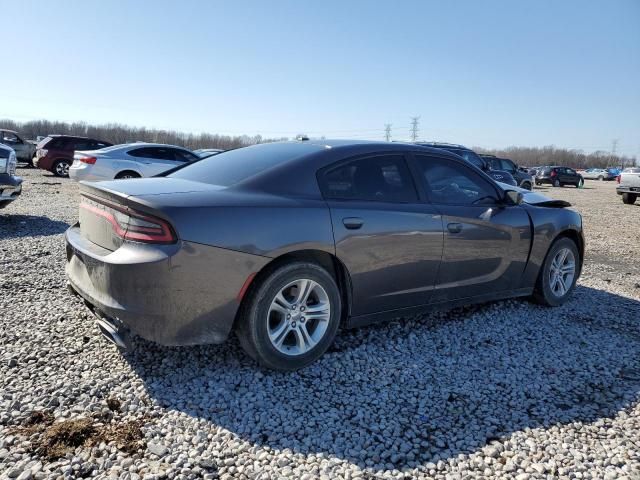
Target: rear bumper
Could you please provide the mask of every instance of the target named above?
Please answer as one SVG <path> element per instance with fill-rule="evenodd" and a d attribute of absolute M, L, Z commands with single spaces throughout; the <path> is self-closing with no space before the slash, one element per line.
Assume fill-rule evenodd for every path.
<path fill-rule="evenodd" d="M 619 186 L 617 187 L 616 188 L 616 192 L 618 195 L 622 195 L 624 193 L 629 193 L 636 194 L 640 195 L 640 187 L 623 186 Z"/>
<path fill-rule="evenodd" d="M 0 209 L 5 207 L 18 198 L 22 190 L 22 179 L 14 175 L 4 174 L 0 174 Z"/>
<path fill-rule="evenodd" d="M 98 176 L 94 174 L 92 166 L 84 164 L 77 165 L 76 162 L 70 166 L 69 171 L 69 177 L 76 181 L 97 181 L 110 180 L 113 178 Z"/>
<path fill-rule="evenodd" d="M 67 278 L 72 288 L 98 313 L 115 320 L 124 328 L 148 340 L 164 345 L 192 345 L 224 342 L 231 330 L 239 305 L 238 295 L 248 277 L 267 263 L 268 258 L 187 242 L 180 242 L 174 245 L 150 245 L 128 242 L 112 252 L 90 242 L 80 235 L 80 228 L 76 225 L 67 230 L 65 236 L 67 248 Z"/>

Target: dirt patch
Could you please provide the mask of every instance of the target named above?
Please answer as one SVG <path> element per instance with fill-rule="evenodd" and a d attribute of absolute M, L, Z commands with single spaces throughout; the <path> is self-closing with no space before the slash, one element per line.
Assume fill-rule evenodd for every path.
<path fill-rule="evenodd" d="M 119 450 L 130 454 L 146 447 L 142 428 L 148 419 L 122 422 L 115 420 L 108 424 L 103 423 L 91 418 L 81 418 L 54 422 L 54 417 L 50 412 L 42 411 L 33 411 L 21 426 L 13 428 L 11 433 L 31 437 L 31 451 L 50 461 L 56 460 L 79 447 L 91 448 L 102 443 L 114 443 Z"/>

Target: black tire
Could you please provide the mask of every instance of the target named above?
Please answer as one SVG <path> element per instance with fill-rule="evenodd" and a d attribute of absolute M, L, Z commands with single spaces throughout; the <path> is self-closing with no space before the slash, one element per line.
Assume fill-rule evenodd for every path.
<path fill-rule="evenodd" d="M 565 303 L 571 295 L 575 287 L 578 278 L 580 261 L 580 255 L 577 247 L 574 241 L 566 237 L 562 237 L 554 242 L 549 249 L 544 262 L 540 270 L 533 295 L 533 299 L 538 303 L 547 306 L 559 306 Z M 557 253 L 564 248 L 570 249 L 574 256 L 575 262 L 575 272 L 571 284 L 564 295 L 558 296 L 553 293 L 550 283 L 550 275 L 551 265 Z"/>
<path fill-rule="evenodd" d="M 60 159 L 55 161 L 52 167 L 52 172 L 56 176 L 64 178 L 69 176 L 68 173 L 69 168 L 72 163 L 65 159 Z"/>
<path fill-rule="evenodd" d="M 579 179 L 577 183 L 575 184 L 576 188 L 580 188 L 584 185 L 584 181 L 583 179 Z"/>
<path fill-rule="evenodd" d="M 340 323 L 341 313 L 341 296 L 335 280 L 326 270 L 316 264 L 305 262 L 294 262 L 280 266 L 255 281 L 247 293 L 242 305 L 236 329 L 236 333 L 242 347 L 249 356 L 265 367 L 276 370 L 287 371 L 297 370 L 308 365 L 320 357 L 333 342 Z M 268 328 L 269 322 L 268 317 L 271 304 L 278 293 L 288 284 L 299 279 L 309 279 L 319 284 L 327 294 L 330 305 L 330 316 L 326 330 L 315 346 L 305 353 L 297 355 L 289 355 L 279 352 L 269 338 Z"/>
<path fill-rule="evenodd" d="M 118 173 L 115 177 L 115 179 L 124 179 L 141 178 L 141 177 L 137 172 L 131 171 L 123 171 Z"/>
<path fill-rule="evenodd" d="M 562 187 L 562 183 L 558 180 L 560 179 L 557 179 L 553 180 L 553 184 L 552 182 L 553 187 Z"/>
<path fill-rule="evenodd" d="M 521 188 L 523 188 L 527 190 L 532 190 L 532 186 L 530 182 L 523 182 L 521 186 Z"/>
<path fill-rule="evenodd" d="M 622 196 L 623 203 L 626 204 L 630 205 L 634 204 L 638 196 L 637 194 L 631 193 L 623 193 Z"/>
<path fill-rule="evenodd" d="M 601 175 L 600 177 L 599 175 L 597 179 L 600 181 L 604 181 L 604 177 Z"/>

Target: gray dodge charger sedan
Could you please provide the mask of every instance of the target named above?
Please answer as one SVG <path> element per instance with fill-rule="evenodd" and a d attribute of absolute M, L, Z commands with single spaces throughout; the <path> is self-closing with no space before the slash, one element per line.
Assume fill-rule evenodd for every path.
<path fill-rule="evenodd" d="M 223 342 L 233 329 L 247 353 L 266 367 L 283 370 L 301 368 L 318 358 L 330 346 L 340 326 L 353 327 L 428 310 L 515 297 L 530 297 L 547 306 L 559 306 L 571 295 L 582 267 L 584 244 L 581 215 L 568 209 L 569 204 L 510 186 L 498 184 L 478 169 L 447 151 L 410 144 L 352 141 L 303 141 L 265 144 L 230 151 L 169 171 L 160 177 L 81 184 L 80 221 L 66 232 L 69 286 L 97 316 L 100 329 L 114 342 L 123 347 L 130 332 L 163 345 L 191 345 Z"/>

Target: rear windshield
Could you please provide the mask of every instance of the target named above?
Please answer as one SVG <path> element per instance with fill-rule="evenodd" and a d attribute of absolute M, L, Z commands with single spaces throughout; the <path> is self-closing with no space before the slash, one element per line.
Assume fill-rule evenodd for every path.
<path fill-rule="evenodd" d="M 173 178 L 178 178 L 227 187 L 239 183 L 284 163 L 317 151 L 323 148 L 316 145 L 305 143 L 290 142 L 292 143 L 280 143 L 262 144 L 223 152 L 192 163 L 166 176 Z"/>

